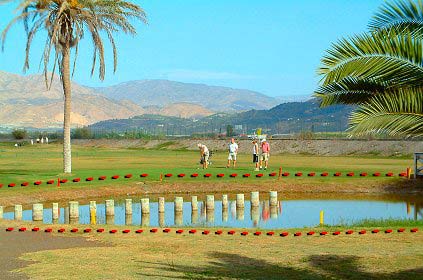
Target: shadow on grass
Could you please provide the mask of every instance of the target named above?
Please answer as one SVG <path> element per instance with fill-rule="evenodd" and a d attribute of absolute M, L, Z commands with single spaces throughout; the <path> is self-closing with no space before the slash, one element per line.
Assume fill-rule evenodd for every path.
<path fill-rule="evenodd" d="M 157 277 L 175 279 L 261 279 L 369 279 L 423 279 L 423 267 L 413 270 L 406 270 L 393 273 L 370 273 L 361 270 L 358 262 L 359 258 L 355 256 L 333 255 L 313 255 L 303 260 L 305 264 L 308 263 L 311 268 L 296 268 L 289 265 L 289 261 L 284 261 L 284 256 L 280 256 L 280 264 L 270 263 L 266 261 L 236 254 L 215 252 L 210 255 L 210 260 L 207 266 L 194 266 L 180 265 L 173 263 L 161 263 L 141 262 L 143 267 L 158 270 L 157 274 L 137 273 L 139 277 Z M 160 271 L 180 274 L 182 276 L 164 276 Z"/>

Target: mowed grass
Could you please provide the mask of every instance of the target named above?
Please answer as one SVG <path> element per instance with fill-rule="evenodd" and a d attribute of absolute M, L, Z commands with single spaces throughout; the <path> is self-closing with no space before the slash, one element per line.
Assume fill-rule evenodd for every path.
<path fill-rule="evenodd" d="M 205 190 L 208 186 L 221 185 L 218 191 L 233 189 L 234 185 L 241 186 L 258 185 L 270 187 L 279 184 L 299 186 L 319 186 L 334 185 L 336 191 L 339 187 L 351 185 L 370 188 L 376 185 L 384 185 L 404 182 L 404 179 L 398 178 L 398 174 L 405 171 L 407 167 L 412 165 L 412 159 L 401 158 L 365 157 L 350 156 L 341 157 L 275 154 L 270 157 L 270 169 L 259 172 L 265 175 L 261 178 L 254 177 L 258 172 L 254 172 L 250 154 L 239 154 L 236 168 L 226 168 L 227 158 L 227 152 L 217 152 L 211 159 L 213 163 L 207 171 L 200 169 L 199 158 L 199 153 L 195 151 L 180 150 L 89 147 L 73 145 L 73 174 L 69 175 L 62 174 L 62 146 L 58 144 L 41 145 L 14 147 L 12 143 L 1 143 L 0 148 L 0 183 L 3 187 L 0 191 L 4 197 L 17 194 L 21 195 L 52 191 L 58 190 L 56 184 L 46 185 L 47 180 L 68 178 L 69 182 L 61 185 L 62 189 L 82 191 L 105 187 L 115 187 L 139 186 L 140 182 L 149 186 L 160 183 L 182 185 L 186 183 L 201 184 Z M 290 172 L 290 177 L 283 177 L 281 181 L 274 177 L 269 177 L 269 173 L 274 172 L 278 173 L 280 166 L 284 172 Z M 394 172 L 395 178 L 384 177 L 387 172 Z M 375 172 L 379 172 L 383 175 L 377 178 L 370 175 Z M 303 177 L 294 177 L 295 172 L 303 172 Z M 308 172 L 316 172 L 316 177 L 307 177 Z M 321 172 L 329 172 L 329 177 L 320 177 Z M 342 172 L 342 177 L 333 177 L 334 172 Z M 355 177 L 346 177 L 347 172 L 355 172 Z M 367 172 L 369 177 L 360 177 L 359 172 Z M 204 173 L 212 173 L 212 178 L 203 178 Z M 20 187 L 21 182 L 29 182 L 29 187 Z M 39 180 L 43 182 L 41 186 L 34 186 L 34 182 Z M 98 180 L 98 176 L 108 176 L 105 181 Z M 17 187 L 7 188 L 8 183 L 15 183 Z M 84 181 L 88 177 L 93 177 L 95 181 L 89 182 Z M 226 174 L 223 178 L 216 178 L 217 173 Z M 75 178 L 80 178 L 82 182 L 76 183 L 71 181 Z M 141 173 L 147 173 L 149 177 L 139 178 Z M 187 174 L 183 179 L 176 176 L 180 173 Z M 189 176 L 194 173 L 200 174 L 196 179 Z M 127 174 L 132 174 L 133 178 L 127 179 L 123 178 Z M 114 180 L 110 179 L 114 175 L 119 175 L 120 179 Z M 241 176 L 247 173 L 252 174 L 248 179 Z M 172 174 L 171 179 L 163 176 L 168 173 Z M 234 173 L 238 174 L 236 178 L 229 177 Z M 159 182 L 162 174 L 164 182 Z M 169 191 L 165 188 L 163 192 Z"/>
<path fill-rule="evenodd" d="M 23 259 L 32 261 L 30 265 L 20 270 L 32 279 L 204 279 L 423 279 L 423 240 L 421 232 L 413 233 L 408 232 L 385 234 L 385 233 L 358 235 L 357 231 L 364 228 L 350 228 L 356 232 L 351 235 L 305 236 L 305 232 L 312 229 L 320 233 L 321 228 L 288 230 L 289 237 L 269 236 L 253 236 L 251 230 L 248 236 L 240 236 L 241 229 L 233 236 L 225 235 L 219 236 L 212 234 L 205 236 L 200 231 L 195 234 L 176 234 L 174 230 L 167 234 L 160 232 L 153 234 L 146 229 L 142 234 L 132 233 L 137 228 L 129 227 L 132 231 L 128 234 L 119 233 L 123 228 L 118 226 L 119 232 L 115 234 L 104 233 L 100 234 L 67 233 L 63 235 L 85 236 L 93 240 L 103 242 L 105 247 L 86 248 L 46 251 L 24 254 Z M 293 233 L 299 230 L 304 234 L 300 237 L 293 237 Z M 65 226 L 68 232 L 71 226 Z M 365 228 L 369 231 L 374 228 Z M 336 230 L 331 228 L 329 232 Z"/>

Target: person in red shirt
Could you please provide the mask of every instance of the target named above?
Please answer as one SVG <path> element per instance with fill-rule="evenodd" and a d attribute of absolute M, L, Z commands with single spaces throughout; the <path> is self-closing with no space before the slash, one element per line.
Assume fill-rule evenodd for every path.
<path fill-rule="evenodd" d="M 265 170 L 268 168 L 268 164 L 270 153 L 270 146 L 266 139 L 262 139 L 261 142 L 261 152 L 260 165 L 260 169 L 263 169 L 263 160 L 265 164 L 264 168 Z"/>

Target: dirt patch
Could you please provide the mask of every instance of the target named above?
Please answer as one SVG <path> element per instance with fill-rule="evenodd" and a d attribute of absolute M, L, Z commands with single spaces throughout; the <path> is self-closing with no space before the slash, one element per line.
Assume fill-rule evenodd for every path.
<path fill-rule="evenodd" d="M 2 279 L 30 279 L 25 275 L 20 273 L 12 272 L 14 270 L 25 267 L 31 263 L 18 258 L 26 253 L 50 250 L 55 250 L 86 247 L 94 247 L 105 246 L 100 243 L 86 240 L 85 238 L 79 237 L 64 237 L 56 236 L 42 232 L 32 233 L 34 232 L 7 232 L 2 230 L 0 233 L 0 247 L 2 252 L 0 255 L 0 274 Z"/>

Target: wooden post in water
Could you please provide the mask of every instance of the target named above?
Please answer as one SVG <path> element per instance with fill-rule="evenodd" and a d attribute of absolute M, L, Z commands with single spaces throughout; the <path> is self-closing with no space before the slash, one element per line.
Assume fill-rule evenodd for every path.
<path fill-rule="evenodd" d="M 237 209 L 240 208 L 244 208 L 244 194 L 237 194 L 236 197 L 236 205 Z"/>
<path fill-rule="evenodd" d="M 32 217 L 33 221 L 43 221 L 43 204 L 37 203 L 38 204 L 33 204 L 32 211 Z"/>
<path fill-rule="evenodd" d="M 90 215 L 90 224 L 94 225 L 96 224 L 96 220 L 97 210 L 96 201 L 90 201 L 90 207 L 89 205 Z"/>
<path fill-rule="evenodd" d="M 141 213 L 144 214 L 150 214 L 150 211 L 149 198 L 142 198 L 141 201 Z"/>
<path fill-rule="evenodd" d="M 106 220 L 106 224 L 114 224 L 115 213 L 114 200 L 106 200 L 105 203 Z"/>
<path fill-rule="evenodd" d="M 165 198 L 163 197 L 159 197 L 158 202 L 158 212 L 160 213 L 164 213 L 165 211 Z"/>
<path fill-rule="evenodd" d="M 198 212 L 198 203 L 197 196 L 192 196 L 191 199 L 191 206 L 192 212 Z"/>
<path fill-rule="evenodd" d="M 277 191 L 270 191 L 269 196 L 270 194 L 270 207 L 277 207 L 278 205 L 278 195 Z"/>
<path fill-rule="evenodd" d="M 126 199 L 125 202 L 125 215 L 132 215 L 133 212 L 132 207 L 132 199 Z"/>
<path fill-rule="evenodd" d="M 252 209 L 254 207 L 259 207 L 260 202 L 259 199 L 259 192 L 251 192 L 251 205 Z"/>
<path fill-rule="evenodd" d="M 69 204 L 69 223 L 73 224 L 74 223 L 78 223 L 79 219 L 79 202 L 75 201 L 70 201 Z"/>
<path fill-rule="evenodd" d="M 223 194 L 222 197 L 222 209 L 228 209 L 228 203 L 229 205 L 228 200 L 228 196 L 227 194 Z"/>
<path fill-rule="evenodd" d="M 21 221 L 22 219 L 22 205 L 15 205 L 14 212 L 14 219 L 18 221 Z"/>
<path fill-rule="evenodd" d="M 174 208 L 175 212 L 183 212 L 183 197 L 175 197 L 174 204 Z"/>
<path fill-rule="evenodd" d="M 3 206 L 0 206 L 0 219 L 3 219 L 3 214 L 4 210 Z"/>
<path fill-rule="evenodd" d="M 52 203 L 52 217 L 53 223 L 58 223 L 58 221 L 60 217 L 59 208 L 59 204 L 57 203 Z"/>
<path fill-rule="evenodd" d="M 214 211 L 215 206 L 214 199 L 214 195 L 207 195 L 206 198 L 206 211 L 208 215 L 209 211 L 211 212 Z"/>

